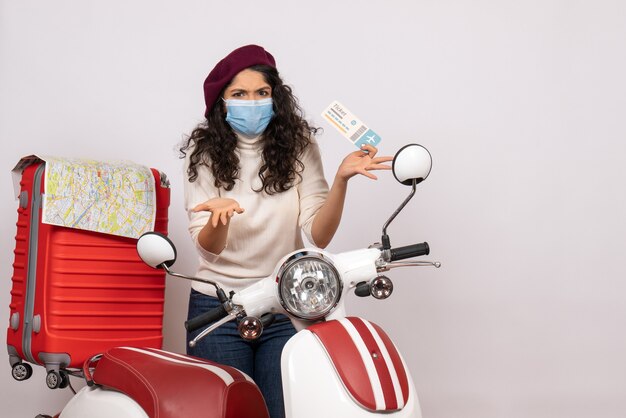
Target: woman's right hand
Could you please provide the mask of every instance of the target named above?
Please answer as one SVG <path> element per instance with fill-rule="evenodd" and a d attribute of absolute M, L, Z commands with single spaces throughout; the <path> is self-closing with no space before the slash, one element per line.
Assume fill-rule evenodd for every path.
<path fill-rule="evenodd" d="M 244 212 L 244 209 L 240 207 L 238 202 L 233 199 L 227 198 L 213 198 L 203 203 L 199 204 L 192 209 L 193 212 L 208 211 L 212 213 L 210 222 L 215 229 L 221 221 L 224 226 L 227 225 L 231 217 L 236 213 L 240 214 Z"/>

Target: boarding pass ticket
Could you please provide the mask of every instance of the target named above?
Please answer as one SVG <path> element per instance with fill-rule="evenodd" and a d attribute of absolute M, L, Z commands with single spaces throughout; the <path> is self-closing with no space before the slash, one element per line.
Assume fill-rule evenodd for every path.
<path fill-rule="evenodd" d="M 322 117 L 328 121 L 332 125 L 345 137 L 352 143 L 359 148 L 368 144 L 373 146 L 377 146 L 381 142 L 382 138 L 367 126 L 338 101 L 333 101 L 322 114 Z"/>

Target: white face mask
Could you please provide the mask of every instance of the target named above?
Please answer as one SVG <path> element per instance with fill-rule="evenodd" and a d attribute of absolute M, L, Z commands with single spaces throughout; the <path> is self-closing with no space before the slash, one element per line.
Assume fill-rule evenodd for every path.
<path fill-rule="evenodd" d="M 245 136 L 252 137 L 256 137 L 265 131 L 274 114 L 273 107 L 273 101 L 271 97 L 266 99 L 254 100 L 223 99 L 226 104 L 227 112 L 226 120 L 235 131 Z"/>

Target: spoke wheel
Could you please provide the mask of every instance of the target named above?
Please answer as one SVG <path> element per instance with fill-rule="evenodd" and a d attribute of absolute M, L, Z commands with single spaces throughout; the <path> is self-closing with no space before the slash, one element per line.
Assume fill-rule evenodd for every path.
<path fill-rule="evenodd" d="M 60 387 L 62 380 L 61 375 L 56 371 L 53 370 L 49 372 L 48 373 L 46 377 L 46 382 L 47 386 L 51 389 L 55 389 Z"/>
<path fill-rule="evenodd" d="M 12 368 L 12 375 L 15 380 L 22 381 L 27 379 L 31 377 L 33 370 L 30 364 L 24 363 L 16 363 Z"/>
<path fill-rule="evenodd" d="M 64 388 L 68 387 L 69 383 L 69 374 L 65 371 L 62 370 L 60 371 L 61 381 L 59 385 L 59 388 Z"/>

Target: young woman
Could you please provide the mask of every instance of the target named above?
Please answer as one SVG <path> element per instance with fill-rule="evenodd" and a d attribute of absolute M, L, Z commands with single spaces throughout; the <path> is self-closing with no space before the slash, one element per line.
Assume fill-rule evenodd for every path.
<path fill-rule="evenodd" d="M 185 204 L 190 217 L 189 232 L 200 254 L 200 262 L 197 275 L 218 282 L 226 291 L 242 289 L 271 273 L 279 259 L 290 252 L 304 247 L 301 231 L 313 245 L 323 248 L 328 245 L 337 229 L 341 218 L 348 180 L 357 174 L 376 179 L 371 170 L 390 169 L 385 163 L 392 157 L 376 157 L 376 148 L 368 146 L 347 156 L 338 169 L 330 191 L 325 179 L 318 146 L 313 137 L 317 130 L 306 122 L 290 87 L 282 83 L 272 55 L 259 46 L 247 45 L 233 51 L 216 65 L 205 81 L 206 120 L 195 129 L 182 145 L 181 151 L 185 158 Z M 250 343 L 241 339 L 233 322 L 219 328 L 188 350 L 190 354 L 235 367 L 252 377 L 262 391 L 272 418 L 284 417 L 280 365 L 280 356 L 283 345 L 296 332 L 286 317 L 280 315 L 276 322 L 265 330 L 258 340 Z M 193 282 L 188 315 L 192 318 L 218 305 L 213 288 L 209 285 Z"/>

